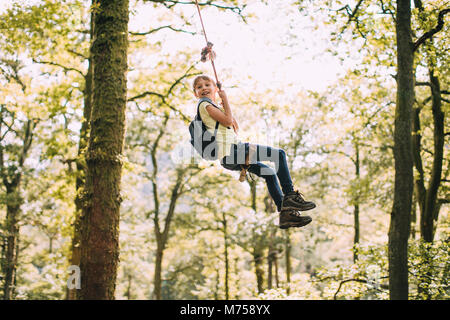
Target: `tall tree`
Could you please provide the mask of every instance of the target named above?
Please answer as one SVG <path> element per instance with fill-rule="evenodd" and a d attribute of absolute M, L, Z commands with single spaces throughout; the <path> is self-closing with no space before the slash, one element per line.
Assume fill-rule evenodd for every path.
<path fill-rule="evenodd" d="M 413 186 L 413 167 L 411 133 L 412 107 L 414 99 L 413 56 L 413 44 L 411 30 L 411 2 L 407 0 L 397 0 L 396 28 L 397 48 L 397 95 L 395 115 L 394 142 L 395 177 L 394 198 L 389 231 L 389 248 L 388 252 L 389 264 L 389 281 L 390 299 L 397 300 L 408 300 L 408 241 L 410 230 L 411 210 Z"/>
<path fill-rule="evenodd" d="M 123 145 L 125 129 L 125 115 L 127 86 L 126 82 L 128 37 L 128 23 L 129 17 L 128 0 L 100 0 L 92 2 L 95 12 L 93 41 L 91 51 L 92 56 L 94 89 L 91 122 L 91 131 L 86 158 L 87 168 L 83 214 L 82 220 L 81 255 L 80 267 L 81 271 L 81 280 L 80 299 L 114 299 L 115 285 L 119 255 L 119 245 L 120 189 Z"/>
<path fill-rule="evenodd" d="M 21 206 L 23 202 L 21 186 L 26 170 L 25 162 L 29 155 L 35 129 L 38 122 L 38 118 L 33 118 L 33 109 L 19 104 L 25 103 L 18 101 L 9 102 L 7 98 L 0 103 L 0 178 L 5 191 L 4 203 L 6 207 L 6 215 L 4 223 L 5 237 L 5 244 L 4 257 L 0 257 L 2 262 L 0 266 L 3 274 L 3 299 L 8 300 L 13 299 L 19 250 L 18 246 L 21 215 Z M 7 97 L 13 94 L 20 99 L 24 95 L 28 94 L 28 81 L 24 80 L 20 74 L 23 65 L 20 61 L 13 59 L 2 59 L 0 67 L 0 74 L 6 79 L 6 83 L 3 88 Z M 16 87 L 21 88 L 15 92 L 10 90 Z"/>
<path fill-rule="evenodd" d="M 267 239 L 268 233 L 266 229 L 264 234 L 258 234 L 256 226 L 252 231 L 252 247 L 251 251 L 253 259 L 257 284 L 258 293 L 264 293 L 264 269 L 263 271 L 264 263 L 264 252 L 267 246 Z M 251 199 L 251 207 L 256 215 L 257 209 L 257 196 L 256 192 L 257 188 L 257 180 L 247 180 L 250 187 Z"/>
<path fill-rule="evenodd" d="M 429 88 L 431 92 L 431 96 L 420 103 L 418 99 L 413 114 L 413 142 L 414 164 L 419 176 L 415 179 L 415 189 L 420 211 L 420 231 L 422 239 L 427 242 L 433 242 L 435 230 L 435 221 L 437 221 L 440 208 L 440 202 L 438 198 L 438 193 L 441 183 L 441 178 L 443 166 L 445 133 L 444 130 L 444 111 L 442 107 L 443 97 L 442 99 L 441 79 L 445 77 L 445 72 L 440 72 L 438 64 L 444 65 L 449 64 L 445 54 L 439 54 L 439 50 L 445 46 L 434 39 L 439 32 L 444 29 L 444 15 L 450 12 L 450 8 L 445 8 L 439 11 L 436 18 L 426 10 L 421 0 L 414 0 L 415 7 L 418 9 L 418 18 L 421 29 L 425 29 L 422 36 L 414 43 L 414 50 L 417 55 L 420 55 L 419 48 L 424 48 L 424 59 L 425 66 L 428 70 L 428 75 L 429 81 L 422 82 L 417 80 L 416 86 L 425 86 Z M 430 100 L 433 120 L 433 141 L 432 164 L 429 172 L 428 187 L 425 186 L 426 176 L 427 170 L 421 155 L 424 148 L 422 141 L 423 134 L 421 128 L 421 123 L 420 114 L 422 110 Z M 436 24 L 432 29 L 428 30 L 429 20 Z M 433 21 L 435 18 L 437 22 Z"/>

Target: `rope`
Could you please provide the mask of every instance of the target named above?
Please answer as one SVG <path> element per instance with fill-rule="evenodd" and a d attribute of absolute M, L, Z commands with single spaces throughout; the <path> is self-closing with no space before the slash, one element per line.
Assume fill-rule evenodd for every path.
<path fill-rule="evenodd" d="M 203 21 L 198 0 L 195 0 L 196 5 L 200 19 L 201 24 L 205 38 L 207 46 L 210 42 L 208 40 L 206 32 Z M 220 82 L 219 82 L 213 58 L 210 58 L 213 69 L 216 81 L 219 88 L 220 90 Z"/>

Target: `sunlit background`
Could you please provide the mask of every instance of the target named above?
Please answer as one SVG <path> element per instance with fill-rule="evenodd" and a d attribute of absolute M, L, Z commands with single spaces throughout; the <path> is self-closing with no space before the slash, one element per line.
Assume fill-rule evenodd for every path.
<path fill-rule="evenodd" d="M 216 8 L 201 6 L 201 12 L 207 34 L 208 40 L 214 44 L 213 48 L 217 54 L 216 65 L 220 80 L 224 79 L 224 86 L 233 86 L 238 83 L 242 86 L 256 84 L 256 88 L 262 90 L 266 88 L 293 88 L 293 90 L 322 90 L 336 79 L 342 67 L 338 59 L 325 51 L 329 43 L 326 26 L 321 29 L 314 27 L 309 18 L 303 17 L 295 10 L 294 1 L 273 0 L 264 5 L 261 1 L 251 1 L 241 14 L 247 17 L 248 24 L 236 13 L 229 11 L 220 11 Z M 151 41 L 164 40 L 162 53 L 187 50 L 198 51 L 198 57 L 205 42 L 196 5 L 183 5 L 178 8 L 193 26 L 178 26 L 184 30 L 198 33 L 193 36 L 168 30 L 155 35 Z M 141 4 L 133 9 L 129 27 L 130 31 L 145 31 L 166 22 L 157 21 L 162 15 L 149 4 Z M 211 64 L 209 62 L 198 65 L 204 72 L 213 75 Z"/>

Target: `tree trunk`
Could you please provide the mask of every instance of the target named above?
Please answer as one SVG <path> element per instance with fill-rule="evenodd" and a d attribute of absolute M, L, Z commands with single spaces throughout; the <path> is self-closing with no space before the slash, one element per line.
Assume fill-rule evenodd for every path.
<path fill-rule="evenodd" d="M 267 262 L 268 264 L 268 281 L 267 285 L 268 289 L 272 289 L 273 285 L 274 265 L 276 262 L 276 249 L 275 244 L 277 227 L 270 227 L 270 232 L 268 246 Z M 264 197 L 265 210 L 268 215 L 275 211 L 272 200 L 269 193 Z"/>
<path fill-rule="evenodd" d="M 119 251 L 120 188 L 122 164 L 121 160 L 123 149 L 125 126 L 127 54 L 128 44 L 128 0 L 98 0 L 95 16 L 94 38 L 91 51 L 94 68 L 94 84 L 90 139 L 86 159 L 87 164 L 86 187 L 86 200 L 83 207 L 83 215 L 81 245 L 81 258 L 80 262 L 81 278 L 80 298 L 101 300 L 114 299 Z"/>
<path fill-rule="evenodd" d="M 414 200 L 414 193 L 413 195 L 412 207 L 411 216 L 411 223 L 410 238 L 413 240 L 417 239 L 416 238 L 416 234 L 417 216 L 417 202 L 418 201 Z"/>
<path fill-rule="evenodd" d="M 388 252 L 389 266 L 389 280 L 390 300 L 408 300 L 408 241 L 410 230 L 411 209 L 413 185 L 411 129 L 412 107 L 414 96 L 413 63 L 413 44 L 411 34 L 411 4 L 409 0 L 397 0 L 396 26 L 397 46 L 397 98 L 395 114 L 394 145 L 395 175 L 394 198 L 389 230 Z"/>
<path fill-rule="evenodd" d="M 421 215 L 424 210 L 425 204 L 425 198 L 426 192 L 424 178 L 424 172 L 421 155 L 420 156 L 421 148 L 421 143 L 422 137 L 421 132 L 420 115 L 422 106 L 418 105 L 418 106 L 413 108 L 413 116 L 412 127 L 413 133 L 412 137 L 413 145 L 412 143 L 413 157 L 414 165 L 417 171 L 418 175 L 415 179 L 414 184 L 414 188 L 418 204 Z"/>
<path fill-rule="evenodd" d="M 84 103 L 83 116 L 79 139 L 77 160 L 76 161 L 76 184 L 75 213 L 75 217 L 72 240 L 70 264 L 74 266 L 80 266 L 81 250 L 82 220 L 83 198 L 84 194 L 87 169 L 85 155 L 89 137 L 89 126 L 91 117 L 92 107 L 93 75 L 92 73 L 93 65 L 91 57 L 88 58 L 88 71 L 85 77 L 85 87 L 83 91 L 84 97 Z M 77 300 L 77 289 L 68 289 L 67 299 L 72 300 Z M 93 22 L 94 16 L 91 14 L 91 40 L 93 33 Z"/>
<path fill-rule="evenodd" d="M 430 54 L 427 49 L 427 60 L 429 75 L 431 92 L 432 110 L 434 126 L 433 137 L 434 135 L 434 145 L 433 162 L 429 182 L 428 189 L 425 189 L 424 176 L 420 155 L 420 139 L 414 144 L 416 145 L 415 156 L 420 161 L 415 161 L 416 167 L 421 177 L 416 185 L 418 192 L 421 192 L 419 200 L 420 208 L 420 231 L 422 239 L 426 242 L 433 243 L 435 228 L 434 221 L 437 221 L 440 207 L 437 197 L 439 187 L 441 182 L 442 166 L 444 151 L 444 143 L 445 139 L 444 126 L 444 114 L 442 107 L 441 95 L 439 78 L 435 74 L 436 63 L 434 57 L 429 56 Z M 415 6 L 420 12 L 419 17 L 423 27 L 428 26 L 425 18 L 423 3 L 419 0 L 414 1 Z M 415 121 L 419 123 L 418 130 L 420 130 L 420 119 L 417 113 Z M 430 39 L 427 45 L 432 46 L 432 39 Z"/>
<path fill-rule="evenodd" d="M 264 271 L 263 264 L 264 256 L 262 248 L 258 246 L 254 247 L 253 255 L 253 259 L 255 268 L 255 272 L 257 284 L 257 289 L 259 294 L 263 293 L 264 291 Z"/>
<path fill-rule="evenodd" d="M 4 263 L 2 268 L 4 272 L 4 285 L 3 289 L 4 293 L 3 298 L 5 300 L 9 300 L 13 299 L 14 289 L 14 282 L 17 265 L 17 249 L 19 233 L 18 218 L 21 200 L 20 196 L 16 190 L 17 187 L 7 188 L 6 197 L 7 201 L 6 212 L 6 221 L 5 225 L 6 235 L 6 247 Z"/>
<path fill-rule="evenodd" d="M 285 255 L 286 275 L 286 280 L 287 288 L 286 290 L 287 294 L 290 294 L 291 274 L 291 268 L 292 270 L 291 261 L 291 251 L 292 245 L 291 247 L 290 232 L 288 228 L 285 232 Z"/>
<path fill-rule="evenodd" d="M 154 285 L 154 291 L 153 295 L 156 300 L 161 300 L 162 268 L 163 256 L 169 237 L 170 225 L 174 215 L 177 202 L 184 175 L 188 171 L 182 170 L 177 170 L 177 180 L 171 194 L 171 198 L 167 215 L 166 215 L 164 227 L 162 233 L 159 222 L 159 202 L 158 197 L 154 199 L 156 200 L 155 207 L 156 208 L 154 218 L 155 230 L 155 235 L 157 242 L 157 252 L 155 264 Z M 154 184 L 153 188 L 157 188 L 156 182 Z"/>
<path fill-rule="evenodd" d="M 439 79 L 435 76 L 431 66 L 429 73 L 430 79 L 432 98 L 432 109 L 434 124 L 434 154 L 430 180 L 425 196 L 424 207 L 420 223 L 421 235 L 424 241 L 431 243 L 434 239 L 435 227 L 434 221 L 437 221 L 437 216 L 436 212 L 438 191 L 441 181 L 442 167 L 444 151 L 444 140 L 445 136 L 444 131 L 444 113 L 442 110 L 442 106 Z"/>
<path fill-rule="evenodd" d="M 234 260 L 234 270 L 235 278 L 234 287 L 236 288 L 235 293 L 234 299 L 237 300 L 241 299 L 240 298 L 240 293 L 239 295 L 240 287 L 240 273 L 239 264 L 239 259 L 237 256 Z"/>
<path fill-rule="evenodd" d="M 220 286 L 220 272 L 219 268 L 217 268 L 215 269 L 216 273 L 216 278 L 214 294 L 214 300 L 219 300 L 220 298 L 219 292 Z"/>
<path fill-rule="evenodd" d="M 268 289 L 272 289 L 273 268 L 273 259 L 272 257 L 273 255 L 270 244 L 269 246 L 268 255 L 267 259 L 268 263 L 268 274 L 267 287 Z"/>
<path fill-rule="evenodd" d="M 278 261 L 278 257 L 277 253 L 279 252 L 276 252 L 274 258 L 275 275 L 275 282 L 276 288 L 279 288 L 279 274 Z"/>
<path fill-rule="evenodd" d="M 264 260 L 263 262 L 264 252 L 264 247 L 261 243 L 261 238 L 255 235 L 253 237 L 253 253 L 252 251 L 254 265 L 257 284 L 258 293 L 263 293 L 264 289 L 264 272 L 263 268 Z M 250 188 L 251 192 L 251 207 L 256 214 L 257 205 L 256 204 L 256 181 L 249 181 Z"/>
<path fill-rule="evenodd" d="M 131 300 L 131 293 L 132 279 L 132 275 L 130 274 L 128 274 L 127 279 L 128 284 L 127 285 L 127 289 L 125 295 L 127 298 L 127 300 Z"/>
<path fill-rule="evenodd" d="M 356 263 L 358 259 L 358 249 L 360 234 L 359 214 L 360 212 L 359 204 L 355 204 L 354 207 L 354 232 L 353 251 L 353 262 Z"/>
<path fill-rule="evenodd" d="M 162 241 L 158 241 L 155 261 L 154 282 L 154 288 L 153 295 L 154 299 L 159 300 L 161 300 L 162 296 L 161 297 L 162 279 L 162 264 L 164 252 L 164 245 L 160 242 Z"/>
<path fill-rule="evenodd" d="M 226 216 L 224 212 L 223 214 L 223 228 L 224 244 L 224 248 L 225 268 L 225 300 L 229 300 L 229 259 L 228 244 L 227 223 Z"/>
<path fill-rule="evenodd" d="M 357 261 L 358 257 L 358 247 L 360 239 L 360 225 L 359 218 L 360 208 L 360 204 L 359 195 L 357 194 L 354 200 L 354 230 L 353 253 L 353 260 L 354 264 Z M 358 141 L 355 141 L 355 150 L 356 154 L 355 169 L 356 179 L 359 184 L 360 178 L 360 158 L 359 145 Z M 359 193 L 359 190 L 356 192 Z"/>

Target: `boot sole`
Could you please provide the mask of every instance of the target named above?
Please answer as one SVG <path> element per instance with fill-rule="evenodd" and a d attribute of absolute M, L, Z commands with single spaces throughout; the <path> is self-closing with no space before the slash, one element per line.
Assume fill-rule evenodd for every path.
<path fill-rule="evenodd" d="M 305 226 L 311 222 L 312 222 L 312 218 L 310 217 L 303 217 L 304 219 L 303 221 L 295 222 L 287 222 L 283 224 L 279 225 L 279 228 L 283 229 L 287 229 L 293 227 L 301 227 Z"/>
<path fill-rule="evenodd" d="M 308 207 L 301 207 L 303 208 L 297 207 L 291 207 L 293 206 L 287 207 L 282 207 L 282 211 L 287 210 L 291 210 L 306 211 L 316 208 L 316 206 L 317 205 L 313 204 Z"/>

